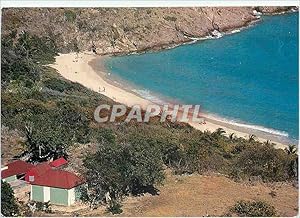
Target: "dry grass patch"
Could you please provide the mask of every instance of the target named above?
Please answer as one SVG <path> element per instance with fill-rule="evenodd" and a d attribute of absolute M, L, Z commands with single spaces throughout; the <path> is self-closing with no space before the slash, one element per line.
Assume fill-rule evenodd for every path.
<path fill-rule="evenodd" d="M 176 176 L 168 175 L 165 185 L 160 188 L 160 195 L 154 196 L 148 195 L 138 198 L 129 198 L 124 203 L 122 216 L 208 216 L 221 216 L 227 213 L 230 207 L 240 200 L 263 200 L 274 206 L 280 216 L 296 216 L 298 208 L 298 190 L 290 184 L 283 183 L 261 184 L 250 185 L 245 183 L 237 183 L 223 176 L 212 175 L 206 176 L 199 175 L 185 176 Z"/>

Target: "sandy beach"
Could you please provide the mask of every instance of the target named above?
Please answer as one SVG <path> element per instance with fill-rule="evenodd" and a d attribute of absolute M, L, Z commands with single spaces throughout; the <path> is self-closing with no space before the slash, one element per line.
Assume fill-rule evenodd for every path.
<path fill-rule="evenodd" d="M 102 57 L 89 52 L 82 52 L 77 57 L 76 53 L 61 54 L 56 57 L 56 63 L 49 65 L 56 69 L 60 75 L 69 80 L 75 82 L 77 82 L 90 89 L 96 92 L 98 92 L 112 99 L 117 102 L 124 104 L 130 107 L 134 105 L 140 105 L 144 110 L 148 105 L 153 103 L 123 88 L 112 81 L 108 81 L 106 77 L 104 80 L 105 71 L 104 73 L 103 68 L 92 63 L 101 63 Z M 205 118 L 206 124 L 192 123 L 188 123 L 193 127 L 202 131 L 208 130 L 212 132 L 219 128 L 223 128 L 226 132 L 227 135 L 234 133 L 238 137 L 248 138 L 250 134 L 256 134 L 258 141 L 265 142 L 268 140 L 276 144 L 275 148 L 284 148 L 288 145 L 276 141 L 276 137 L 272 137 L 264 138 L 264 135 L 251 132 L 245 128 L 235 126 L 207 118 Z"/>

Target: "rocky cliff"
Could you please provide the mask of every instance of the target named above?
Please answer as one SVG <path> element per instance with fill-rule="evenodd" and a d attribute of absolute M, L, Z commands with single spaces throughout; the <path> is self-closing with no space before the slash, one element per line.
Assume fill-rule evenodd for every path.
<path fill-rule="evenodd" d="M 244 26 L 253 21 L 259 19 L 252 13 L 255 9 L 262 12 L 272 13 L 289 10 L 289 7 L 215 7 L 196 8 L 94 8 L 78 9 L 72 8 L 64 9 L 44 8 L 16 9 L 18 8 L 3 9 L 2 14 L 2 33 L 7 34 L 14 30 L 18 33 L 25 31 L 36 35 L 48 37 L 54 40 L 60 51 L 64 52 L 80 50 L 89 50 L 93 45 L 99 54 L 116 53 L 126 53 L 151 49 L 160 49 L 171 45 L 178 44 L 189 41 L 194 37 L 203 37 L 212 34 L 213 30 L 225 31 Z"/>

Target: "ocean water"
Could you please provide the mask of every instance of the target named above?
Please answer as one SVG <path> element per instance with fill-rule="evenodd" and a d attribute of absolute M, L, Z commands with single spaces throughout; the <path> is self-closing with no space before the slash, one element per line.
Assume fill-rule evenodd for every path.
<path fill-rule="evenodd" d="M 193 44 L 184 45 L 171 49 L 157 52 L 108 58 L 105 62 L 105 67 L 113 75 L 123 79 L 134 86 L 133 91 L 154 101 L 160 94 L 166 98 L 189 104 L 200 104 L 203 110 L 215 116 L 220 117 L 238 125 L 272 133 L 281 137 L 287 137 L 293 140 L 298 140 L 298 103 L 298 54 L 298 13 L 284 15 L 272 16 L 266 16 L 258 23 L 237 33 L 225 36 L 221 38 L 201 41 Z"/>

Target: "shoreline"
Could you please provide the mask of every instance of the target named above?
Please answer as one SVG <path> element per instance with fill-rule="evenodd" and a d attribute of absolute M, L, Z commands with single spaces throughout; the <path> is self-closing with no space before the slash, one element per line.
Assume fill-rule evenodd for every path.
<path fill-rule="evenodd" d="M 105 53 L 101 53 L 98 55 L 103 56 L 115 56 L 136 55 L 152 52 L 158 52 L 162 50 L 166 50 L 175 48 L 179 46 L 197 43 L 198 42 L 200 41 L 216 39 L 224 37 L 224 36 L 233 34 L 238 33 L 243 30 L 251 27 L 257 23 L 262 21 L 261 16 L 255 16 L 255 19 L 253 19 L 245 21 L 243 25 L 241 25 L 224 29 L 221 31 L 216 31 L 221 35 L 211 35 L 211 32 L 207 32 L 207 34 L 203 36 L 199 37 L 187 36 L 189 35 L 184 35 L 185 40 L 180 41 L 167 44 L 160 44 L 144 48 L 140 50 L 127 51 L 121 52 Z M 291 11 L 285 11 L 287 12 L 282 12 L 277 15 L 283 14 L 281 15 L 288 13 L 294 13 Z M 270 16 L 275 15 L 277 14 L 267 14 L 264 16 Z"/>
<path fill-rule="evenodd" d="M 107 75 L 103 65 L 103 60 L 104 56 L 95 55 L 90 52 L 85 52 L 83 53 L 79 53 L 78 58 L 76 58 L 76 53 L 61 54 L 56 57 L 56 63 L 49 65 L 53 68 L 56 69 L 61 76 L 73 82 L 77 82 L 86 87 L 94 91 L 104 95 L 116 102 L 123 104 L 130 107 L 134 105 L 140 105 L 144 110 L 149 104 L 153 104 L 153 102 L 129 90 L 126 90 L 122 84 L 116 84 L 116 82 L 108 79 L 106 75 Z M 275 143 L 274 147 L 282 149 L 286 148 L 289 142 L 281 142 L 274 136 L 267 136 L 249 129 L 232 125 L 232 124 L 213 119 L 204 115 L 206 124 L 203 124 L 188 122 L 191 126 L 201 131 L 208 131 L 212 132 L 219 128 L 223 128 L 226 132 L 227 137 L 232 133 L 234 133 L 236 137 L 240 137 L 248 139 L 249 135 L 253 134 L 257 136 L 256 139 L 261 142 L 265 142 L 269 140 L 270 143 Z M 105 86 L 105 91 L 102 90 Z"/>
<path fill-rule="evenodd" d="M 251 134 L 255 135 L 258 140 L 265 143 L 268 139 L 271 142 L 277 143 L 281 148 L 285 147 L 289 144 L 293 144 L 293 142 L 286 136 L 281 131 L 274 129 L 252 124 L 245 123 L 234 119 L 225 118 L 211 113 L 206 111 L 201 111 L 201 116 L 205 119 L 206 123 L 210 123 L 207 130 L 205 127 L 207 125 L 200 125 L 197 123 L 187 122 L 193 127 L 202 131 L 208 130 L 212 132 L 221 127 L 226 131 L 225 135 L 229 136 L 232 132 L 238 137 L 242 137 L 247 139 Z M 104 67 L 103 58 L 111 58 L 109 57 L 105 57 L 97 58 L 97 57 L 88 63 L 93 69 L 97 73 L 108 83 L 112 84 L 122 89 L 127 92 L 134 94 L 143 99 L 145 99 L 152 103 L 162 106 L 163 104 L 167 104 L 171 107 L 176 104 L 181 105 L 184 103 L 179 100 L 173 98 L 164 96 L 154 92 L 144 89 L 144 88 L 131 83 L 115 75 Z M 134 90 L 141 91 L 147 91 L 147 96 L 143 95 L 144 93 L 134 91 Z"/>
<path fill-rule="evenodd" d="M 138 50 L 121 51 L 115 52 L 102 52 L 98 54 L 101 56 L 118 56 L 129 55 L 142 54 L 150 52 L 158 52 L 162 50 L 165 50 L 175 48 L 182 45 L 191 44 L 197 43 L 197 42 L 205 40 L 216 39 L 224 37 L 224 36 L 233 34 L 238 33 L 243 30 L 251 27 L 262 21 L 262 16 L 282 16 L 286 14 L 294 13 L 298 13 L 299 11 L 295 9 L 291 9 L 289 10 L 277 12 L 264 12 L 259 15 L 254 15 L 255 18 L 246 20 L 242 25 L 232 26 L 233 27 L 228 27 L 217 32 L 221 34 L 221 36 L 215 36 L 211 35 L 211 32 L 208 32 L 204 35 L 200 37 L 196 37 L 185 35 L 182 33 L 184 36 L 185 40 L 183 40 L 176 42 L 172 42 L 168 44 L 159 44 L 152 46 L 146 47 L 142 49 Z"/>

